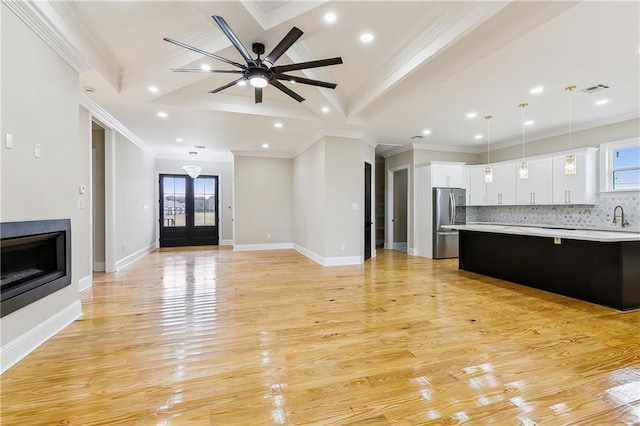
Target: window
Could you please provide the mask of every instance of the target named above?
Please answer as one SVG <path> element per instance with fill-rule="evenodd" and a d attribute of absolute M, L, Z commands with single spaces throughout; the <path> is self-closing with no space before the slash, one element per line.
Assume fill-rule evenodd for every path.
<path fill-rule="evenodd" d="M 601 187 L 601 191 L 619 191 L 640 190 L 640 140 L 635 139 L 602 144 L 601 149 L 601 163 L 605 166 L 602 174 Z"/>

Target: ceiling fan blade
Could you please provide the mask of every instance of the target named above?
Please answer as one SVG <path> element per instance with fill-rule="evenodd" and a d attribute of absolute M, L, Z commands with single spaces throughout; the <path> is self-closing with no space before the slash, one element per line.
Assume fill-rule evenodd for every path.
<path fill-rule="evenodd" d="M 163 40 L 176 45 L 187 49 L 203 55 L 229 64 L 243 69 L 247 69 L 246 66 L 211 53 L 202 50 L 188 45 L 172 39 L 164 37 Z"/>
<path fill-rule="evenodd" d="M 262 97 L 263 89 L 259 87 L 256 87 L 255 90 L 255 104 L 262 103 Z"/>
<path fill-rule="evenodd" d="M 276 61 L 303 35 L 302 31 L 296 27 L 293 27 L 289 32 L 278 44 L 269 54 L 263 61 L 267 68 L 271 68 Z"/>
<path fill-rule="evenodd" d="M 333 65 L 342 64 L 343 62 L 341 57 L 333 58 L 292 64 L 272 67 L 272 71 L 276 73 L 280 73 L 285 72 L 305 69 L 321 67 Z"/>
<path fill-rule="evenodd" d="M 295 76 L 291 76 L 283 74 L 276 74 L 274 77 L 279 80 L 285 80 L 296 83 L 305 84 L 309 85 L 334 89 L 337 87 L 337 84 L 304 78 Z"/>
<path fill-rule="evenodd" d="M 274 79 L 274 80 L 269 81 L 269 83 L 291 97 L 300 102 L 304 101 L 305 99 L 290 89 L 288 88 L 278 81 Z"/>
<path fill-rule="evenodd" d="M 242 44 L 226 22 L 221 16 L 213 15 L 212 18 L 240 53 L 247 63 L 253 63 L 255 62 L 247 50 Z"/>
<path fill-rule="evenodd" d="M 226 89 L 235 85 L 239 82 L 246 79 L 244 78 L 246 77 L 242 77 L 232 82 L 213 90 L 212 90 L 208 92 L 214 94 Z"/>
<path fill-rule="evenodd" d="M 198 68 L 195 69 L 170 69 L 171 71 L 176 72 L 182 72 L 203 73 L 226 73 L 241 74 L 244 72 L 240 70 L 206 70 Z"/>

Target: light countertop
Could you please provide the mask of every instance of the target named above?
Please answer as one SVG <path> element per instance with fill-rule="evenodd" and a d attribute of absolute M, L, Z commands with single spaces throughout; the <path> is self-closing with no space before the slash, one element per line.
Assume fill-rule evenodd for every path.
<path fill-rule="evenodd" d="M 607 229 L 605 230 L 589 228 L 576 229 L 558 228 L 546 225 L 536 226 L 532 226 L 517 224 L 483 223 L 468 223 L 464 225 L 443 226 L 444 228 L 462 230 L 484 232 L 510 234 L 543 237 L 557 237 L 566 239 L 583 240 L 605 242 L 640 241 L 640 230 L 634 229 L 625 230 Z"/>

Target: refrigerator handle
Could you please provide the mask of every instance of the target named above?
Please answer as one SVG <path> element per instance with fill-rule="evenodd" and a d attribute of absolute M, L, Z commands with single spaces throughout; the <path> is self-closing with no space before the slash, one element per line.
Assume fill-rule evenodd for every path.
<path fill-rule="evenodd" d="M 450 192 L 450 207 L 451 211 L 450 220 L 450 225 L 454 225 L 455 221 L 456 206 L 455 203 L 455 197 L 452 192 L 451 194 Z"/>

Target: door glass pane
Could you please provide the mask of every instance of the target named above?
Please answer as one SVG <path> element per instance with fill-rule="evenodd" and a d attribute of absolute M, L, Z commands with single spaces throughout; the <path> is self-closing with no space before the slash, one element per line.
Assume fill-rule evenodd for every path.
<path fill-rule="evenodd" d="M 185 203 L 186 199 L 186 179 L 181 177 L 163 177 L 163 203 L 164 207 L 163 216 L 163 227 L 184 227 L 186 224 L 186 207 Z"/>
<path fill-rule="evenodd" d="M 215 178 L 201 177 L 194 179 L 194 222 L 195 226 L 215 226 L 216 220 L 215 189 Z"/>

